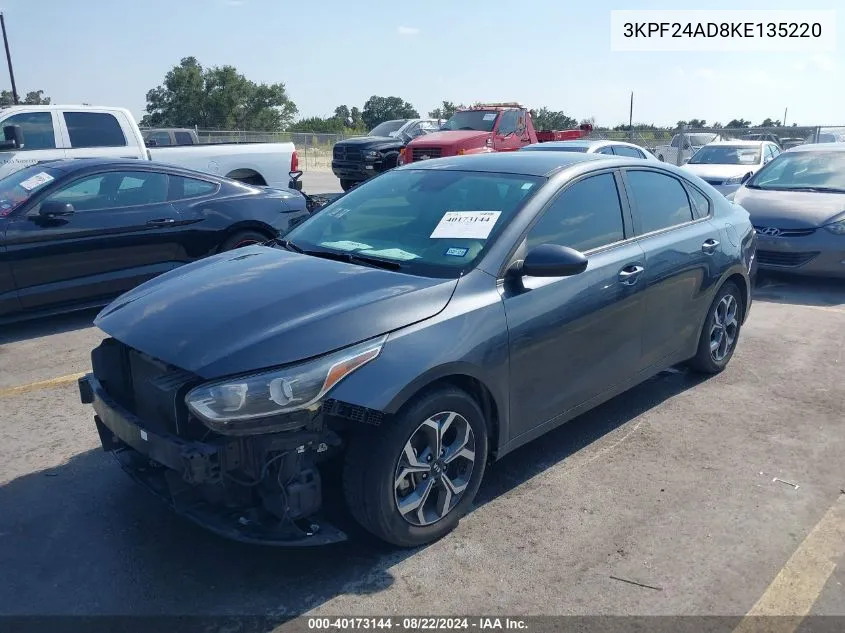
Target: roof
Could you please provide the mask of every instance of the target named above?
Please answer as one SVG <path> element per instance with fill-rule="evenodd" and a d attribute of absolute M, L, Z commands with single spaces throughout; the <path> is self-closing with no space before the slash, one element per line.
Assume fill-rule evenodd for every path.
<path fill-rule="evenodd" d="M 532 176 L 547 176 L 563 167 L 587 161 L 620 161 L 618 157 L 595 154 L 568 152 L 543 152 L 537 151 L 498 152 L 451 157 L 415 162 L 396 168 L 400 170 L 431 169 L 447 169 L 459 171 L 478 171 L 508 173 Z"/>
<path fill-rule="evenodd" d="M 845 152 L 845 142 L 835 142 L 831 143 L 807 143 L 790 148 L 784 151 L 783 153 L 817 152 Z"/>
<path fill-rule="evenodd" d="M 152 161 L 133 159 L 109 158 L 75 158 L 57 160 L 41 161 L 29 167 L 47 167 L 67 173 L 86 170 L 95 170 L 99 168 L 123 168 L 134 171 L 141 169 L 158 169 L 187 174 L 196 174 L 200 176 L 216 179 L 220 176 L 183 168 L 179 166 L 156 161 Z"/>
<path fill-rule="evenodd" d="M 527 146 L 521 149 L 546 149 L 551 150 L 562 147 L 583 147 L 587 148 L 607 145 L 612 144 L 618 144 L 629 145 L 629 143 L 618 141 L 613 141 L 605 139 L 572 139 L 574 140 L 553 141 L 538 143 Z"/>
<path fill-rule="evenodd" d="M 765 142 L 769 142 L 771 141 L 757 140 L 746 140 L 738 139 L 736 140 L 725 140 L 715 141 L 708 144 L 708 147 L 713 146 L 736 146 L 759 147 Z"/>

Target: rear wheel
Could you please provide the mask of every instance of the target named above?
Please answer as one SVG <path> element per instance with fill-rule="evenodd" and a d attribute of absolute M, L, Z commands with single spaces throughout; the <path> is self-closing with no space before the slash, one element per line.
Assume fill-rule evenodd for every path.
<path fill-rule="evenodd" d="M 353 436 L 347 451 L 344 472 L 344 491 L 351 513 L 363 527 L 384 541 L 403 547 L 414 547 L 434 541 L 454 529 L 473 501 L 483 476 L 487 454 L 487 427 L 478 404 L 467 393 L 452 387 L 445 387 L 421 396 L 384 427 Z"/>
<path fill-rule="evenodd" d="M 732 282 L 728 282 L 720 289 L 710 308 L 701 334 L 697 354 L 689 363 L 694 369 L 703 373 L 714 374 L 721 372 L 728 364 L 735 350 L 741 328 L 742 308 L 742 298 L 738 287 Z"/>
<path fill-rule="evenodd" d="M 264 243 L 270 239 L 268 236 L 256 231 L 242 231 L 228 238 L 220 247 L 221 252 L 252 245 Z"/>

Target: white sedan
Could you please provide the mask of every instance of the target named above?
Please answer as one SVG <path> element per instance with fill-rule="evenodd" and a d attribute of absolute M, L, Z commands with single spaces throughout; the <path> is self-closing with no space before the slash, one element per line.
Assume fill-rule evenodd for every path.
<path fill-rule="evenodd" d="M 781 152 L 776 143 L 766 141 L 731 140 L 733 141 L 719 141 L 708 144 L 697 151 L 683 167 L 698 176 L 723 193 L 727 193 L 740 185 Z"/>
<path fill-rule="evenodd" d="M 604 140 L 592 140 L 584 139 L 580 140 L 554 141 L 532 144 L 524 147 L 519 151 L 557 151 L 604 154 L 638 158 L 656 161 L 656 157 L 644 148 L 634 144 L 620 141 Z"/>

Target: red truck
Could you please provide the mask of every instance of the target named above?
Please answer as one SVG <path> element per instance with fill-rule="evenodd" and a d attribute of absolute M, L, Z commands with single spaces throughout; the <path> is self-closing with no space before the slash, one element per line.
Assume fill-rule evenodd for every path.
<path fill-rule="evenodd" d="M 440 130 L 414 139 L 401 151 L 398 163 L 405 164 L 431 158 L 502 151 L 513 151 L 530 144 L 549 141 L 577 139 L 587 135 L 593 128 L 587 123 L 577 129 L 558 131 L 535 131 L 530 113 L 527 108 L 517 103 L 490 103 L 477 105 L 456 111 Z"/>

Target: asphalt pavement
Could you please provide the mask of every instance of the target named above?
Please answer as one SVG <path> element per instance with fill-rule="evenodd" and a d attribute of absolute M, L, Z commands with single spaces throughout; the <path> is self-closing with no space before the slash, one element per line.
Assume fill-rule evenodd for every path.
<path fill-rule="evenodd" d="M 289 550 L 250 546 L 223 540 L 177 517 L 130 481 L 100 448 L 90 407 L 80 404 L 73 376 L 89 367 L 89 352 L 103 336 L 91 326 L 92 312 L 4 327 L 0 335 L 0 566 L 7 581 L 0 584 L 0 614 L 188 614 L 284 616 L 295 614 L 495 614 L 744 615 L 760 604 L 810 604 L 810 613 L 845 615 L 842 539 L 836 540 L 845 479 L 845 421 L 843 417 L 845 284 L 776 278 L 763 281 L 730 367 L 707 381 L 681 370 L 666 372 L 512 454 L 489 469 L 473 510 L 453 533 L 430 547 L 396 551 L 373 541 L 349 524 L 352 541 L 323 549 Z M 329 192 L 331 175 L 306 173 L 305 188 Z M 788 582 L 795 567 L 805 570 L 802 583 Z"/>

